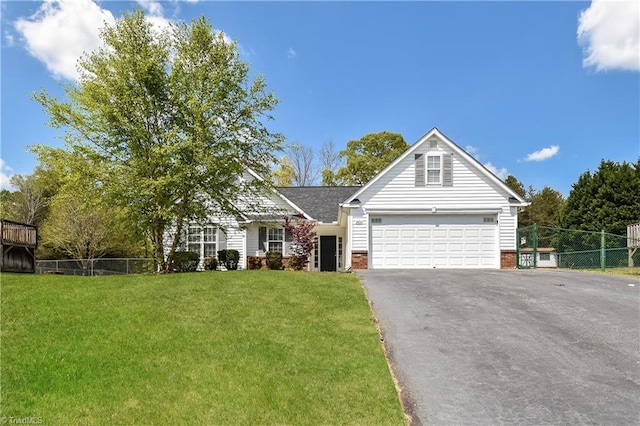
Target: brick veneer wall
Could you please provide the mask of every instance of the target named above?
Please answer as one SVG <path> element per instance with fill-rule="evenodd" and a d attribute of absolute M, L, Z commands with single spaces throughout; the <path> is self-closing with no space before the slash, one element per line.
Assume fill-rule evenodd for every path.
<path fill-rule="evenodd" d="M 351 269 L 368 269 L 368 251 L 366 250 L 351 251 Z"/>
<path fill-rule="evenodd" d="M 500 269 L 516 269 L 516 250 L 502 250 L 500 254 Z"/>

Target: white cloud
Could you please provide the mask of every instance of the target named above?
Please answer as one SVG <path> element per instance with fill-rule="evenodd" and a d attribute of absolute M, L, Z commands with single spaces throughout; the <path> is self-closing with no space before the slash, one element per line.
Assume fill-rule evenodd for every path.
<path fill-rule="evenodd" d="M 559 151 L 559 145 L 552 145 L 552 146 L 544 148 L 540 150 L 531 153 L 526 156 L 525 161 L 543 161 L 548 159 L 556 155 Z"/>
<path fill-rule="evenodd" d="M 487 162 L 482 165 L 489 170 L 498 177 L 503 180 L 508 176 L 508 172 L 505 167 L 499 168 L 495 166 L 491 162 Z M 477 160 L 480 161 L 481 156 L 478 148 L 468 144 L 465 148 L 465 151 Z"/>
<path fill-rule="evenodd" d="M 15 27 L 25 40 L 27 49 L 30 54 L 44 63 L 54 76 L 74 80 L 79 76 L 76 67 L 77 61 L 84 52 L 96 50 L 100 45 L 99 30 L 106 24 L 113 24 L 115 20 L 111 12 L 101 8 L 91 0 L 46 0 L 35 14 L 26 19 L 22 18 L 15 21 Z"/>
<path fill-rule="evenodd" d="M 640 2 L 636 0 L 631 1 L 617 0 L 593 0 L 590 7 L 580 13 L 577 35 L 578 41 L 583 47 L 585 56 L 583 60 L 583 67 L 595 67 L 597 71 L 613 69 L 640 71 Z"/>
<path fill-rule="evenodd" d="M 160 2 L 152 0 L 136 0 L 139 5 L 150 14 L 156 16 L 162 16 L 164 12 L 162 5 Z"/>
<path fill-rule="evenodd" d="M 10 182 L 11 176 L 13 175 L 13 171 L 11 167 L 7 166 L 4 160 L 0 158 L 0 189 L 6 189 L 11 190 L 12 188 Z"/>
<path fill-rule="evenodd" d="M 297 54 L 295 50 L 291 47 L 290 46 L 287 52 L 287 57 L 290 59 L 295 58 Z"/>
<path fill-rule="evenodd" d="M 13 47 L 15 43 L 15 41 L 14 36 L 7 31 L 4 32 L 5 45 L 8 47 Z"/>
<path fill-rule="evenodd" d="M 498 168 L 491 163 L 492 162 L 488 162 L 483 164 L 485 168 L 489 170 L 499 178 L 504 181 L 508 175 L 508 172 L 506 168 L 502 167 L 503 168 Z"/>
<path fill-rule="evenodd" d="M 103 9 L 92 0 L 45 0 L 36 13 L 28 18 L 20 18 L 14 22 L 14 26 L 25 42 L 27 51 L 33 56 L 45 64 L 48 70 L 57 78 L 65 78 L 71 80 L 76 80 L 79 74 L 76 68 L 77 62 L 83 53 L 94 51 L 102 44 L 100 37 L 100 30 L 106 25 L 113 25 L 116 19 L 109 10 Z M 171 21 L 163 17 L 164 9 L 160 2 L 149 0 L 138 0 L 138 4 L 146 11 L 148 20 L 152 23 L 155 29 L 160 30 L 169 26 Z"/>
<path fill-rule="evenodd" d="M 479 158 L 478 148 L 475 147 L 470 145 L 468 145 L 465 147 L 465 151 L 472 156 L 477 159 Z"/>
<path fill-rule="evenodd" d="M 164 17 L 164 10 L 162 5 L 160 2 L 151 0 L 137 0 L 137 2 L 146 12 L 146 16 L 148 20 L 152 23 L 153 27 L 156 31 L 161 31 L 167 29 L 172 22 Z"/>

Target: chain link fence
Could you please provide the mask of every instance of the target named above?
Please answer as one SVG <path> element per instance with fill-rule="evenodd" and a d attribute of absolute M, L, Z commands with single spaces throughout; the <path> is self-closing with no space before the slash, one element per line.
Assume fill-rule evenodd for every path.
<path fill-rule="evenodd" d="M 139 258 L 102 258 L 98 259 L 79 259 L 57 260 L 36 260 L 36 273 L 43 274 L 54 274 L 77 275 L 89 276 L 104 275 L 146 274 L 155 272 L 153 259 Z"/>
<path fill-rule="evenodd" d="M 522 269 L 547 267 L 556 268 L 586 269 L 631 268 L 640 266 L 640 252 L 638 248 L 640 241 L 634 238 L 606 233 L 540 226 L 534 225 L 517 230 L 517 257 L 518 261 L 517 267 Z"/>

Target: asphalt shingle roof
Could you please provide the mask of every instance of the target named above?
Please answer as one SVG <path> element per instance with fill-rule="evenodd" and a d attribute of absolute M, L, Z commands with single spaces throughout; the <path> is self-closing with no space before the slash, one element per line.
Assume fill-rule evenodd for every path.
<path fill-rule="evenodd" d="M 323 186 L 310 186 L 308 187 L 277 187 L 278 191 L 314 219 L 324 223 L 331 223 L 337 221 L 339 204 L 345 201 L 358 190 L 362 187 L 358 186 L 339 186 L 335 187 Z"/>

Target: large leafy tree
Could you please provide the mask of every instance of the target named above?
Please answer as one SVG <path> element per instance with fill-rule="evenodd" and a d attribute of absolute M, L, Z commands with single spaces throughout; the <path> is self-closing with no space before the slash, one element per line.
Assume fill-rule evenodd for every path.
<path fill-rule="evenodd" d="M 601 161 L 598 169 L 594 172 L 587 171 L 580 176 L 577 182 L 573 184 L 560 220 L 561 226 L 565 228 L 598 231 L 603 230 L 611 234 L 625 235 L 627 224 L 640 222 L 640 157 L 634 165 L 626 162 L 619 163 L 608 160 Z"/>
<path fill-rule="evenodd" d="M 52 125 L 67 127 L 67 143 L 71 149 L 88 149 L 110 167 L 104 183 L 121 206 L 127 206 L 150 235 L 155 260 L 169 270 L 166 260 L 178 249 L 184 225 L 190 221 L 205 221 L 209 215 L 239 215 L 242 209 L 261 210 L 256 195 L 263 193 L 266 181 L 248 178 L 244 175 L 248 166 L 259 174 L 266 175 L 282 142 L 281 136 L 269 132 L 263 123 L 278 102 L 261 77 L 250 79 L 248 65 L 241 60 L 235 43 L 230 43 L 203 18 L 196 19 L 189 25 L 172 25 L 169 31 L 154 29 L 141 10 L 125 15 L 101 33 L 104 47 L 83 57 L 79 62 L 80 77 L 77 84 L 66 86 L 66 101 L 58 101 L 43 91 L 35 96 L 50 115 Z M 169 229 L 175 231 L 166 254 L 164 239 Z"/>
<path fill-rule="evenodd" d="M 564 207 L 565 201 L 563 195 L 558 191 L 546 186 L 542 190 L 536 191 L 531 185 L 524 198 L 531 203 L 529 206 L 525 207 L 518 217 L 519 226 L 524 227 L 529 226 L 535 223 L 542 226 L 553 227 L 558 227 L 560 224 L 560 217 Z"/>
<path fill-rule="evenodd" d="M 346 165 L 338 170 L 335 174 L 323 172 L 323 181 L 329 184 L 335 183 L 341 185 L 363 185 L 405 151 L 409 146 L 400 134 L 386 131 L 368 134 L 360 139 L 349 141 L 345 150 L 340 152 L 340 157 L 346 159 Z"/>

